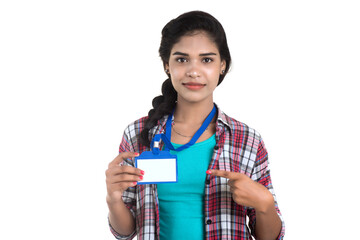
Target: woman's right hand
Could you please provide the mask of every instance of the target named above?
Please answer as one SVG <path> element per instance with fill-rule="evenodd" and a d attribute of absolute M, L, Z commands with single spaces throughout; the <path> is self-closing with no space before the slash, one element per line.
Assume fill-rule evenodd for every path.
<path fill-rule="evenodd" d="M 109 163 L 108 168 L 105 173 L 106 173 L 107 197 L 107 202 L 112 203 L 122 201 L 122 195 L 125 190 L 136 185 L 137 181 L 141 181 L 143 179 L 144 171 L 134 167 L 130 166 L 121 166 L 121 163 L 125 160 L 123 159 L 131 158 L 139 156 L 139 154 L 134 152 L 123 152 L 118 155 L 113 161 Z"/>

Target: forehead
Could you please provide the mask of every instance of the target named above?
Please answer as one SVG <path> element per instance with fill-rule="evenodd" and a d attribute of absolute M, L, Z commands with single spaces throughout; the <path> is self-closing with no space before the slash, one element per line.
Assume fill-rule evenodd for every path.
<path fill-rule="evenodd" d="M 218 49 L 217 46 L 213 40 L 209 37 L 207 33 L 201 32 L 196 32 L 191 34 L 182 36 L 177 43 L 173 45 L 173 47 L 171 51 L 171 53 L 178 51 L 186 53 L 207 53 L 209 52 L 218 53 Z"/>

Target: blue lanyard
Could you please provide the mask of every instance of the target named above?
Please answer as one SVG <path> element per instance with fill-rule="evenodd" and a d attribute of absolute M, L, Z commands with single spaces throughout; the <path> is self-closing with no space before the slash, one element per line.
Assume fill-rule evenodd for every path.
<path fill-rule="evenodd" d="M 161 138 L 163 141 L 165 145 L 165 151 L 169 151 L 169 149 L 178 152 L 190 147 L 196 143 L 196 142 L 203 133 L 207 128 L 211 122 L 216 113 L 216 108 L 214 103 L 214 107 L 201 126 L 197 131 L 192 138 L 187 144 L 183 145 L 180 147 L 175 149 L 170 140 L 171 138 L 171 132 L 173 113 L 169 115 L 166 124 L 166 135 L 164 134 L 156 134 L 152 142 L 156 141 L 158 142 Z"/>

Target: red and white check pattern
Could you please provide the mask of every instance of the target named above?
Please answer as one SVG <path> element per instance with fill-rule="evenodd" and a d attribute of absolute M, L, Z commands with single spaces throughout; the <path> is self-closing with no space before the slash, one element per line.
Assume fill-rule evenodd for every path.
<path fill-rule="evenodd" d="M 248 127 L 248 126 L 229 117 L 218 108 L 218 113 L 216 131 L 216 142 L 217 142 L 209 168 L 243 173 L 268 188 L 274 197 L 278 213 L 282 221 L 282 229 L 280 234 L 277 239 L 283 239 L 285 232 L 285 227 L 283 219 L 277 205 L 275 196 L 271 180 L 268 164 L 268 155 L 261 137 L 255 130 Z M 204 222 L 206 238 L 208 240 L 226 239 L 233 240 L 235 239 L 244 240 L 252 239 L 251 234 L 255 234 L 255 210 L 237 204 L 233 201 L 227 181 L 227 179 L 208 175 L 206 180 L 205 189 L 205 217 Z M 159 211 L 156 185 L 151 184 L 149 185 L 139 185 L 130 188 L 123 194 L 123 199 L 127 206 L 131 211 L 136 220 L 136 230 L 131 236 L 122 236 L 117 233 L 110 227 L 111 231 L 117 239 L 133 239 L 137 234 L 138 240 L 149 239 L 159 239 Z M 129 125 L 125 130 L 119 150 L 121 152 L 126 152 L 130 151 L 139 153 L 150 150 L 139 143 L 139 135 L 144 126 L 146 116 Z M 150 133 L 153 136 L 158 133 L 164 133 L 167 116 L 160 120 L 158 125 L 154 127 Z M 124 164 L 134 166 L 134 161 L 131 159 L 125 159 Z M 246 219 L 247 215 L 249 218 L 249 222 L 247 226 Z"/>

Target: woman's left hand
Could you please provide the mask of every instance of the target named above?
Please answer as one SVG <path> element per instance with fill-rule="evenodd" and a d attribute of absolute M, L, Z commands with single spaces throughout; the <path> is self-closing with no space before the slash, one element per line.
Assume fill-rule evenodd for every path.
<path fill-rule="evenodd" d="M 230 187 L 230 192 L 231 190 L 233 200 L 238 204 L 243 206 L 250 207 L 254 208 L 256 211 L 265 212 L 270 208 L 274 206 L 274 200 L 273 196 L 267 188 L 259 183 L 254 181 L 244 174 L 235 172 L 231 172 L 222 170 L 216 170 L 212 169 L 207 171 L 207 174 L 214 176 L 223 177 L 229 179 L 228 184 Z"/>

